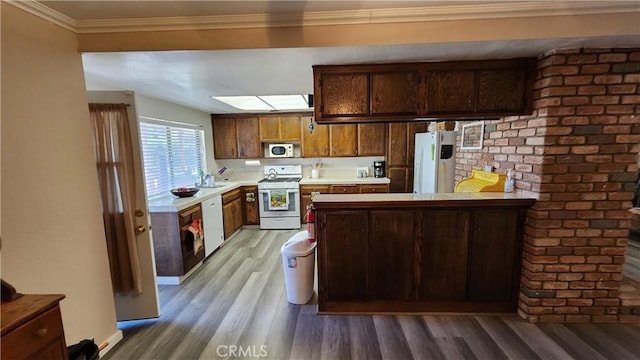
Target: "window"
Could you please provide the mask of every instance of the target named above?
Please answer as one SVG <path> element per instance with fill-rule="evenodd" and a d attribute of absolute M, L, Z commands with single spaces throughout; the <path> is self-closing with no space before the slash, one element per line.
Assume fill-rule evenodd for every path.
<path fill-rule="evenodd" d="M 193 186 L 199 179 L 199 174 L 205 170 L 204 130 L 199 126 L 191 125 L 141 117 L 140 126 L 141 143 L 142 149 L 147 196 L 163 195 L 173 188 L 185 186 Z"/>

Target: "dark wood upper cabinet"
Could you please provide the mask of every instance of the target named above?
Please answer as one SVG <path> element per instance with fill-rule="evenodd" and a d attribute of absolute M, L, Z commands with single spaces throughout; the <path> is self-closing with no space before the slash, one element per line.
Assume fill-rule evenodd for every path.
<path fill-rule="evenodd" d="M 311 133 L 308 129 L 308 125 L 311 119 L 310 117 L 303 117 L 301 123 L 301 157 L 327 157 L 330 153 L 330 148 L 329 125 L 314 125 L 314 129 Z"/>
<path fill-rule="evenodd" d="M 388 167 L 387 170 L 387 177 L 390 179 L 389 190 L 390 193 L 405 193 L 412 192 L 407 189 L 412 189 L 413 183 L 409 184 L 409 168 L 405 167 Z M 411 182 L 413 177 L 411 172 Z"/>
<path fill-rule="evenodd" d="M 462 118 L 469 119 L 494 118 L 510 115 L 525 115 L 531 112 L 533 82 L 535 78 L 535 58 L 520 58 L 519 59 L 437 62 L 343 65 L 318 65 L 313 67 L 314 74 L 315 118 L 318 123 L 401 122 L 429 118 Z"/>
<path fill-rule="evenodd" d="M 526 73 L 512 69 L 504 69 L 502 70 L 484 70 L 479 72 L 477 108 L 477 112 L 492 112 L 515 111 L 524 107 L 526 102 Z"/>
<path fill-rule="evenodd" d="M 274 116 L 259 116 L 260 128 L 260 137 L 261 141 L 280 141 L 280 122 L 278 117 Z"/>
<path fill-rule="evenodd" d="M 322 101 L 319 105 L 323 116 L 364 115 L 369 115 L 369 73 L 354 73 L 352 74 L 328 74 L 322 77 L 321 81 Z"/>
<path fill-rule="evenodd" d="M 408 144 L 407 123 L 389 123 L 387 131 L 388 132 L 387 143 L 387 152 L 386 165 L 387 167 L 406 166 L 408 163 L 408 157 L 407 146 Z"/>
<path fill-rule="evenodd" d="M 426 114 L 466 114 L 475 111 L 475 71 L 471 70 L 463 71 L 435 71 L 427 73 L 426 88 Z"/>
<path fill-rule="evenodd" d="M 417 69 L 413 71 L 371 74 L 371 85 L 372 90 L 371 99 L 371 115 L 400 114 L 405 114 L 418 115 L 418 97 L 419 75 Z"/>
<path fill-rule="evenodd" d="M 214 146 L 214 154 L 216 159 L 230 159 L 237 158 L 237 149 L 236 126 L 235 118 L 230 117 L 228 118 L 213 118 L 212 122 L 213 126 Z"/>
<path fill-rule="evenodd" d="M 303 116 L 297 115 L 282 115 L 279 117 L 280 123 L 280 140 L 285 141 L 301 141 L 301 135 L 300 122 L 307 117 Z"/>
<path fill-rule="evenodd" d="M 301 137 L 301 131 L 300 126 L 301 116 L 297 114 L 280 114 L 278 115 L 260 115 L 259 117 L 260 129 L 259 127 L 260 135 L 260 141 L 265 142 L 294 141 L 300 141 Z"/>
<path fill-rule="evenodd" d="M 344 157 L 357 156 L 357 124 L 346 124 L 344 125 L 331 125 L 329 129 L 330 143 L 330 157 Z"/>
<path fill-rule="evenodd" d="M 358 138 L 358 145 L 357 156 L 384 156 L 385 152 L 386 128 L 386 124 L 357 124 Z"/>
<path fill-rule="evenodd" d="M 251 116 L 247 117 L 240 117 L 236 118 L 236 126 L 238 145 L 238 158 L 258 158 L 263 156 L 262 148 L 259 139 L 259 121 L 257 116 Z"/>
<path fill-rule="evenodd" d="M 212 115 L 212 122 L 214 142 L 214 155 L 216 159 L 255 158 L 259 158 L 263 156 L 260 140 L 260 134 L 259 121 L 257 116 L 244 116 L 240 115 L 234 116 L 224 116 Z"/>
<path fill-rule="evenodd" d="M 395 193 L 411 193 L 413 189 L 414 146 L 415 140 L 415 134 L 419 132 L 427 132 L 428 122 L 405 122 L 403 123 L 391 123 L 387 124 L 387 150 L 386 154 L 387 168 L 387 177 L 391 179 L 390 188 L 390 192 Z"/>

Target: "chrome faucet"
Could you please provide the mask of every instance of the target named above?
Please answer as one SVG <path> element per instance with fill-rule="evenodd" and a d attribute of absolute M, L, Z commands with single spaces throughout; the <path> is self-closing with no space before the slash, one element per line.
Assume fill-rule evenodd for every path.
<path fill-rule="evenodd" d="M 210 184 L 212 177 L 212 175 L 210 174 L 204 174 L 204 173 L 200 175 L 200 182 L 199 186 L 203 187 L 204 186 L 209 186 L 212 184 Z"/>

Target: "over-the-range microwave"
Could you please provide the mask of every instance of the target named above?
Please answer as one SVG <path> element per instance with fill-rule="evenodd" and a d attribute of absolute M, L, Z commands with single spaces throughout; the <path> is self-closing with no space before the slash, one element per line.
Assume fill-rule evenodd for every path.
<path fill-rule="evenodd" d="M 293 144 L 269 144 L 268 147 L 268 152 L 267 157 L 273 158 L 282 157 L 292 157 L 294 156 L 293 152 L 293 148 L 294 148 Z"/>

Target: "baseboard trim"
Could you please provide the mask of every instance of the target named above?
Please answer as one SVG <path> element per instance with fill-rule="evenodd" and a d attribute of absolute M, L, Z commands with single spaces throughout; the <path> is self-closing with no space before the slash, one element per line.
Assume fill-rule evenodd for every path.
<path fill-rule="evenodd" d="M 103 344 L 108 344 L 99 352 L 99 357 L 102 358 L 117 344 L 123 339 L 123 334 L 121 330 L 117 330 L 114 334 L 107 339 Z"/>

